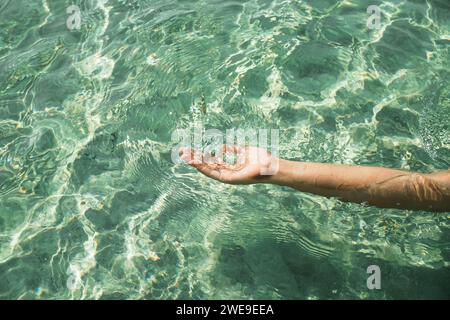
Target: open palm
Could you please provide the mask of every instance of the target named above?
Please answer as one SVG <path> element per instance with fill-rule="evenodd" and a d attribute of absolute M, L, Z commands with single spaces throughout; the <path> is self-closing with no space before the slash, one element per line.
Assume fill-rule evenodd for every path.
<path fill-rule="evenodd" d="M 276 158 L 269 152 L 264 149 L 255 147 L 250 147 L 230 146 L 224 145 L 220 154 L 213 156 L 195 151 L 188 148 L 180 148 L 180 155 L 181 159 L 187 162 L 205 175 L 219 181 L 230 184 L 249 184 L 264 180 L 264 178 L 271 174 L 276 166 Z M 224 161 L 224 154 L 233 154 L 236 158 L 235 163 L 231 164 Z"/>

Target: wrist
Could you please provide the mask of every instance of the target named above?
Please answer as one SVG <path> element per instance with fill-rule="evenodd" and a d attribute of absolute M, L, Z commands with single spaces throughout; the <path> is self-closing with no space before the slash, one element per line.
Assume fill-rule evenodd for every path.
<path fill-rule="evenodd" d="M 263 176 L 265 181 L 265 182 L 273 184 L 283 185 L 287 184 L 289 180 L 289 176 L 292 171 L 291 169 L 292 163 L 291 161 L 278 158 L 277 158 L 273 160 L 271 173 L 272 174 Z"/>

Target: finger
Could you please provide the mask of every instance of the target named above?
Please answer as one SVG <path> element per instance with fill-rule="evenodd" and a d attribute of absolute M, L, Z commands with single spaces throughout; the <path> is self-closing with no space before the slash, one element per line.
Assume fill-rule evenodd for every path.
<path fill-rule="evenodd" d="M 223 171 L 228 169 L 228 166 L 224 165 L 220 157 L 212 157 L 209 153 L 205 155 L 198 151 L 183 147 L 184 148 L 180 148 L 180 158 L 187 162 L 190 165 L 195 168 L 203 174 L 215 180 L 222 181 Z"/>
<path fill-rule="evenodd" d="M 192 150 L 186 147 L 180 147 L 179 150 L 179 156 L 182 161 L 186 161 L 187 162 L 191 160 L 192 156 Z"/>
<path fill-rule="evenodd" d="M 193 150 L 189 148 L 183 147 L 179 149 L 179 153 L 180 157 L 181 160 L 186 162 L 191 165 L 194 163 L 202 163 L 203 161 L 203 156 L 201 152 L 194 150 Z"/>
<path fill-rule="evenodd" d="M 214 156 L 211 155 L 211 153 L 205 153 L 205 154 L 203 158 L 204 162 L 205 162 L 209 164 L 223 164 L 223 154 L 221 151 L 220 153 Z"/>
<path fill-rule="evenodd" d="M 242 147 L 235 145 L 223 145 L 223 152 L 237 153 L 241 153 L 243 149 Z"/>
<path fill-rule="evenodd" d="M 223 145 L 223 149 L 224 154 L 231 154 L 235 157 L 231 157 L 227 156 L 226 161 L 224 160 L 227 164 L 232 165 L 240 164 L 243 153 L 244 155 L 244 150 L 242 147 L 235 145 Z"/>
<path fill-rule="evenodd" d="M 204 163 L 192 163 L 191 165 L 194 167 L 204 175 L 214 179 L 220 181 L 221 177 L 221 174 L 219 169 L 214 165 L 212 165 Z"/>

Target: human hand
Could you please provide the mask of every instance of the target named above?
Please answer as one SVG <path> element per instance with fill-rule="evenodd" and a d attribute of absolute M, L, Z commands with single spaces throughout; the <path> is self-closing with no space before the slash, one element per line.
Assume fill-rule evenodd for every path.
<path fill-rule="evenodd" d="M 203 154 L 188 148 L 180 148 L 180 156 L 181 160 L 185 161 L 192 166 L 205 175 L 221 182 L 231 184 L 249 184 L 261 182 L 265 182 L 278 170 L 278 158 L 274 157 L 271 153 L 262 148 L 233 146 L 223 145 L 220 154 L 212 156 L 208 154 Z M 235 163 L 231 164 L 224 161 L 224 154 L 233 154 L 236 158 Z"/>

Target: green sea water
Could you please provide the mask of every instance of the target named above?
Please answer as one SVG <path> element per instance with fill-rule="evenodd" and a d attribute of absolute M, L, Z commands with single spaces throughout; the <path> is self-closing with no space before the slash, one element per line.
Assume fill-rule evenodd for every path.
<path fill-rule="evenodd" d="M 450 2 L 446 0 L 313 0 L 0 0 L 0 299 L 385 299 L 450 298 L 450 214 L 378 209 L 300 193 L 288 188 L 267 185 L 231 186 L 212 181 L 184 165 L 175 165 L 171 160 L 172 132 L 180 128 L 271 128 L 280 130 L 280 156 L 285 159 L 383 166 L 426 172 L 450 169 Z M 366 283 L 369 265 L 381 267 L 381 290 L 368 290 Z M 381 10 L 380 29 L 367 28 L 368 6 L 377 4 Z M 81 12 L 79 29 L 67 28 L 68 6 L 77 5 Z"/>

